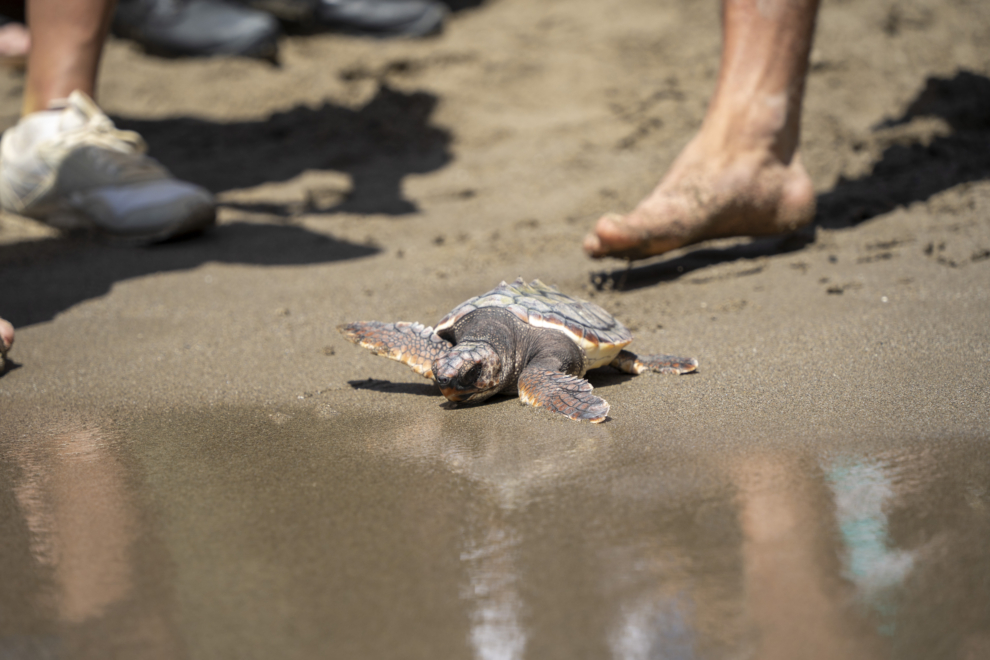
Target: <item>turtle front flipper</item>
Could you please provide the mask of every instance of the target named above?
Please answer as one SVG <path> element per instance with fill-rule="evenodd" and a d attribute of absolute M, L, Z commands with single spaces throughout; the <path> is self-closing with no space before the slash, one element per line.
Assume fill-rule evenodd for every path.
<path fill-rule="evenodd" d="M 437 336 L 432 327 L 423 326 L 419 323 L 401 322 L 388 324 L 373 321 L 352 323 L 338 326 L 338 330 L 350 341 L 370 350 L 375 354 L 399 361 L 409 366 L 419 374 L 430 379 L 434 379 L 432 368 L 433 361 L 451 349 L 453 344 Z"/>
<path fill-rule="evenodd" d="M 610 365 L 627 373 L 638 375 L 647 371 L 670 374 L 682 374 L 695 371 L 699 365 L 695 358 L 686 358 L 669 355 L 638 355 L 623 349 L 613 360 Z"/>
<path fill-rule="evenodd" d="M 598 423 L 605 420 L 610 407 L 605 400 L 592 394 L 593 387 L 587 380 L 571 375 L 531 365 L 525 368 L 520 375 L 518 383 L 519 396 L 524 403 L 560 413 L 574 420 Z"/>

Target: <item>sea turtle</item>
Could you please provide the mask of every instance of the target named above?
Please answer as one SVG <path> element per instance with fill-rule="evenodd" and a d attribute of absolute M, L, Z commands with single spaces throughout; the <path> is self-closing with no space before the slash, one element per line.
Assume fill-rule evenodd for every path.
<path fill-rule="evenodd" d="M 680 374 L 696 370 L 697 360 L 664 355 L 638 356 L 624 349 L 633 339 L 631 332 L 600 306 L 564 294 L 536 279 L 527 285 L 521 278 L 458 305 L 433 328 L 417 323 L 356 322 L 337 327 L 349 340 L 378 354 L 407 364 L 422 376 L 435 380 L 444 396 L 452 402 L 479 402 L 499 393 L 518 393 L 524 403 L 558 412 L 570 418 L 595 423 L 605 420 L 610 407 L 606 401 L 592 394 L 592 385 L 582 378 L 587 371 L 607 364 L 634 375 L 649 371 Z"/>

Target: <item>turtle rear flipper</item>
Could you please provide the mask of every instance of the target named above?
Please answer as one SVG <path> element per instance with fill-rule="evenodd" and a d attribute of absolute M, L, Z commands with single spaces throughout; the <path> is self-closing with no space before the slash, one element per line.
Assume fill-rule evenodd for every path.
<path fill-rule="evenodd" d="M 587 380 L 560 372 L 530 365 L 523 370 L 519 378 L 518 385 L 520 399 L 527 404 L 557 412 L 577 421 L 601 422 L 605 420 L 610 407 L 605 400 L 592 394 L 593 387 Z"/>
<path fill-rule="evenodd" d="M 697 369 L 698 363 L 696 359 L 679 357 L 668 355 L 638 355 L 623 349 L 613 360 L 609 365 L 628 373 L 637 375 L 648 371 L 670 374 L 682 374 L 692 372 Z"/>
<path fill-rule="evenodd" d="M 374 353 L 406 364 L 419 374 L 430 379 L 434 379 L 432 364 L 437 358 L 451 349 L 453 344 L 437 336 L 432 327 L 423 326 L 419 323 L 401 322 L 388 324 L 374 321 L 352 323 L 338 326 L 338 330 L 350 341 L 370 350 Z"/>

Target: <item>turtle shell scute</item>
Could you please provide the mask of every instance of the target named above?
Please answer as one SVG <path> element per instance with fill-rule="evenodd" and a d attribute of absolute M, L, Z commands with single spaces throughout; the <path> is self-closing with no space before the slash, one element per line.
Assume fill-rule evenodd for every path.
<path fill-rule="evenodd" d="M 613 316 L 597 305 L 561 293 L 556 287 L 545 284 L 537 279 L 527 284 L 520 278 L 509 284 L 503 282 L 493 290 L 470 299 L 459 305 L 442 319 L 435 328 L 438 332 L 449 327 L 468 313 L 483 307 L 498 307 L 507 309 L 523 321 L 533 326 L 558 330 L 566 334 L 585 351 L 594 354 L 606 351 L 610 353 L 615 352 L 632 341 L 632 333 Z"/>

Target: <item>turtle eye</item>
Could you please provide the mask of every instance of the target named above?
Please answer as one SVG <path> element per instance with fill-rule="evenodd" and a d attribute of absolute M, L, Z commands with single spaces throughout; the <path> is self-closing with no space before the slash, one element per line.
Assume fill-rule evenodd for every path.
<path fill-rule="evenodd" d="M 465 373 L 462 380 L 466 383 L 474 384 L 477 380 L 481 372 L 482 364 L 480 363 L 476 363 Z"/>

